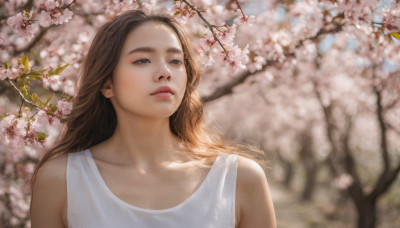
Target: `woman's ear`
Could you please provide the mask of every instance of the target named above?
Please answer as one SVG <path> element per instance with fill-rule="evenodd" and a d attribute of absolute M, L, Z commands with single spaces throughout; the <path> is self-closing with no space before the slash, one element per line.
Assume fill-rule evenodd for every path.
<path fill-rule="evenodd" d="M 101 94 L 102 93 L 104 97 L 109 98 L 113 97 L 114 95 L 112 84 L 112 83 L 110 79 L 107 79 L 107 80 L 104 84 L 101 90 Z"/>

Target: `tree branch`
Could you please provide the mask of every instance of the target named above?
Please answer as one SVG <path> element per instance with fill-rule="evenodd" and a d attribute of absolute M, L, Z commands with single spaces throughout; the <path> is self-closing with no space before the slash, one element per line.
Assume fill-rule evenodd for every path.
<path fill-rule="evenodd" d="M 376 102 L 377 108 L 376 113 L 379 124 L 381 136 L 381 149 L 382 157 L 384 165 L 384 169 L 380 175 L 378 180 L 373 190 L 369 196 L 373 198 L 377 198 L 388 190 L 389 188 L 396 179 L 400 171 L 400 162 L 394 170 L 390 170 L 390 164 L 388 148 L 387 137 L 387 127 L 384 121 L 383 112 L 382 98 L 382 94 L 380 90 L 375 86 L 373 88 L 376 95 Z"/>
<path fill-rule="evenodd" d="M 335 165 L 334 160 L 335 160 L 339 150 L 338 149 L 334 139 L 334 134 L 333 132 L 335 128 L 334 123 L 331 119 L 332 119 L 331 115 L 332 105 L 325 106 L 322 101 L 321 93 L 317 90 L 316 86 L 316 82 L 314 80 L 313 85 L 314 83 L 313 89 L 324 115 L 325 125 L 326 125 L 325 130 L 326 135 L 331 148 L 330 152 L 326 159 L 327 162 L 333 175 L 338 176 L 339 172 Z"/>
<path fill-rule="evenodd" d="M 18 93 L 25 102 L 31 105 L 40 109 L 42 109 L 42 107 L 38 106 L 39 105 L 33 103 L 25 98 L 25 97 L 22 93 L 11 80 L 8 79 L 8 81 L 12 86 Z"/>
<path fill-rule="evenodd" d="M 357 174 L 356 164 L 349 144 L 351 136 L 351 132 L 353 124 L 351 117 L 351 116 L 346 115 L 347 117 L 347 121 L 346 128 L 345 132 L 343 136 L 343 142 L 344 158 L 346 171 L 351 175 L 353 179 L 353 183 L 352 184 L 349 188 L 348 190 L 353 199 L 358 203 L 361 203 L 365 198 L 365 194 L 358 173 Z"/>
<path fill-rule="evenodd" d="M 30 11 L 30 7 L 31 9 L 33 5 L 33 0 L 30 0 L 26 2 L 26 4 L 20 7 L 18 7 L 16 11 L 20 11 L 21 9 L 23 10 Z M 5 15 L 0 15 L 0 21 L 4 19 L 6 19 L 12 15 L 8 15 L 4 14 Z"/>
<path fill-rule="evenodd" d="M 223 49 L 225 53 L 227 58 L 229 59 L 228 53 L 229 55 L 229 53 L 225 48 L 219 39 L 218 39 L 216 34 L 214 30 L 215 25 L 211 25 L 203 16 L 200 11 L 200 10 L 196 9 L 198 8 L 192 5 L 186 0 L 183 0 L 181 1 L 186 3 L 186 5 L 187 5 L 197 13 L 200 18 L 207 26 L 212 33 L 214 38 L 222 48 Z"/>
<path fill-rule="evenodd" d="M 334 23 L 335 27 L 332 29 L 326 30 L 328 29 L 322 28 L 317 32 L 317 34 L 311 37 L 300 40 L 298 44 L 296 45 L 296 49 L 303 45 L 306 40 L 309 40 L 314 41 L 318 39 L 320 35 L 330 34 L 339 32 L 342 30 L 343 24 L 338 23 Z M 344 15 L 340 14 L 333 19 L 332 20 L 333 22 L 335 18 L 341 17 Z"/>
<path fill-rule="evenodd" d="M 380 90 L 374 86 L 374 90 L 376 97 L 376 104 L 377 106 L 376 113 L 379 124 L 380 129 L 381 141 L 381 149 L 382 157 L 384 165 L 384 172 L 385 172 L 389 171 L 390 167 L 389 155 L 387 143 L 387 137 L 386 132 L 387 134 L 386 126 L 384 121 L 383 112 L 382 99 L 382 95 Z"/>
<path fill-rule="evenodd" d="M 34 37 L 34 38 L 28 45 L 21 49 L 17 50 L 16 49 L 12 55 L 15 56 L 19 55 L 21 53 L 26 52 L 33 48 L 42 38 L 47 32 L 49 28 L 55 27 L 53 26 L 50 27 L 41 29 L 40 33 Z"/>
<path fill-rule="evenodd" d="M 386 172 L 387 173 L 382 172 L 377 183 L 376 184 L 373 190 L 368 196 L 374 199 L 378 198 L 381 195 L 385 193 L 397 178 L 400 172 L 400 160 L 397 166 L 394 170 Z"/>
<path fill-rule="evenodd" d="M 242 83 L 248 78 L 258 73 L 262 72 L 269 66 L 279 61 L 270 61 L 263 65 L 261 69 L 254 72 L 247 71 L 242 73 L 238 76 L 224 85 L 217 88 L 211 95 L 205 96 L 201 98 L 204 103 L 212 101 L 217 99 L 225 95 L 230 94 L 232 93 L 232 89 L 236 86 Z"/>
<path fill-rule="evenodd" d="M 252 73 L 248 71 L 245 72 L 236 77 L 229 82 L 222 86 L 217 88 L 212 94 L 204 97 L 202 97 L 203 102 L 209 102 L 217 99 L 225 95 L 233 93 L 232 92 L 232 88 L 244 82 L 247 78 L 256 74 L 264 71 L 267 67 L 275 64 L 279 62 L 277 61 L 270 61 L 263 65 L 261 70 L 256 71 Z M 318 32 L 316 36 L 309 38 L 307 38 L 299 42 L 299 44 L 295 47 L 297 48 L 301 45 L 303 45 L 305 40 L 309 40 L 310 39 L 315 40 L 320 36 L 325 34 L 337 32 L 341 31 L 342 27 L 341 24 L 333 29 L 329 30 L 322 29 Z M 289 52 L 284 54 L 287 57 L 294 57 L 295 53 Z"/>

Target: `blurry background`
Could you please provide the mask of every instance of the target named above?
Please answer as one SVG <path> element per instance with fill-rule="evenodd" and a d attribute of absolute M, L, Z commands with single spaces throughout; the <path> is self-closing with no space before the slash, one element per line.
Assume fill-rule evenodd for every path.
<path fill-rule="evenodd" d="M 0 162 L 0 227 L 29 227 L 29 179 L 44 146 L 49 148 L 62 127 L 63 116 L 68 110 L 66 105 L 76 92 L 76 85 L 79 78 L 79 65 L 97 28 L 111 17 L 127 9 L 141 8 L 155 10 L 167 10 L 185 25 L 192 39 L 194 47 L 203 65 L 203 77 L 198 90 L 205 103 L 205 119 L 229 139 L 257 146 L 265 151 L 270 167 L 266 170 L 277 215 L 278 227 L 333 227 L 386 228 L 399 227 L 400 199 L 400 68 L 400 5 L 397 1 L 357 0 L 257 0 L 239 1 L 243 15 L 236 1 L 195 0 L 191 1 L 68 1 L 20 0 L 0 1 L 0 79 Z M 225 53 L 194 9 L 190 9 L 187 4 L 198 7 L 207 22 L 216 26 L 217 35 L 231 58 L 227 61 L 223 60 Z M 20 78 L 27 78 L 28 72 L 42 72 L 37 78 L 30 77 L 30 87 Z M 29 15 L 22 21 L 16 21 L 18 13 L 25 9 Z M 22 71 L 17 67 L 28 61 L 29 66 Z M 69 63 L 61 74 L 56 70 Z M 18 62 L 25 55 L 29 58 Z M 35 100 L 33 93 L 40 97 Z"/>

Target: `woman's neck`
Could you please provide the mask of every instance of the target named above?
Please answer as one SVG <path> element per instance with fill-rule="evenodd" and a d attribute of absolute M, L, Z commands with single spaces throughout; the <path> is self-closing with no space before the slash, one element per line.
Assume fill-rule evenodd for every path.
<path fill-rule="evenodd" d="M 91 152 L 96 151 L 96 155 L 100 157 L 104 160 L 123 165 L 133 165 L 144 172 L 156 171 L 166 164 L 173 161 L 186 160 L 182 155 L 183 147 L 181 141 L 171 132 L 168 119 L 164 120 L 144 120 L 120 122 L 118 123 L 115 131 L 111 138 L 93 148 Z"/>

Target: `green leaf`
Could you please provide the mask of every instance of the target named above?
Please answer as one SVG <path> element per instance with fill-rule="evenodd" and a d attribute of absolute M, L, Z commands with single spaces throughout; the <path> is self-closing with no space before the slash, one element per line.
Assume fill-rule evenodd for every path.
<path fill-rule="evenodd" d="M 67 64 L 61 67 L 58 67 L 54 72 L 55 75 L 59 75 L 69 64 Z"/>
<path fill-rule="evenodd" d="M 36 93 L 33 93 L 31 96 L 33 101 L 35 101 L 39 99 Z"/>
<path fill-rule="evenodd" d="M 42 74 L 40 72 L 34 71 L 33 70 L 31 71 L 26 75 L 31 76 L 41 76 Z"/>
<path fill-rule="evenodd" d="M 34 71 L 30 71 L 27 75 L 26 73 L 27 78 L 32 81 L 37 80 L 42 80 L 42 74 L 40 72 Z"/>
<path fill-rule="evenodd" d="M 38 80 L 42 80 L 42 77 L 38 76 L 29 76 L 28 79 L 32 81 Z"/>
<path fill-rule="evenodd" d="M 47 105 L 51 100 L 54 96 L 56 94 L 53 93 L 46 101 L 44 104 L 44 106 L 48 106 Z"/>
<path fill-rule="evenodd" d="M 29 69 L 29 61 L 27 55 L 23 55 L 25 56 L 21 59 L 21 62 L 24 66 L 25 69 Z"/>
<path fill-rule="evenodd" d="M 51 110 L 50 111 L 54 114 L 58 109 L 58 107 L 56 106 L 52 106 Z"/>
<path fill-rule="evenodd" d="M 395 38 L 399 40 L 400 40 L 400 34 L 396 32 L 391 33 L 389 34 L 391 35 Z"/>
<path fill-rule="evenodd" d="M 49 109 L 48 114 L 53 115 L 54 115 L 54 114 L 58 109 L 59 108 L 55 105 L 51 104 L 48 105 L 48 111 Z"/>
<path fill-rule="evenodd" d="M 25 87 L 20 87 L 18 88 L 20 92 L 24 95 L 24 97 L 28 99 L 29 97 L 30 99 L 29 93 Z"/>
<path fill-rule="evenodd" d="M 36 132 L 38 133 L 37 136 L 38 140 L 40 141 L 45 140 L 48 136 L 48 135 L 42 132 Z"/>
<path fill-rule="evenodd" d="M 176 16 L 182 13 L 180 12 L 182 11 L 176 11 L 174 14 L 174 16 Z"/>
<path fill-rule="evenodd" d="M 4 69 L 9 69 L 9 65 L 6 61 L 6 63 L 4 63 Z"/>

